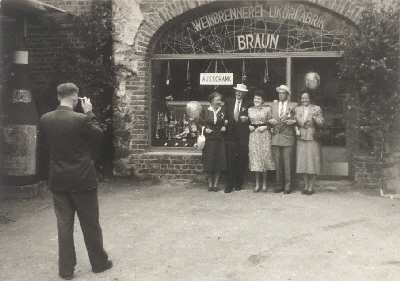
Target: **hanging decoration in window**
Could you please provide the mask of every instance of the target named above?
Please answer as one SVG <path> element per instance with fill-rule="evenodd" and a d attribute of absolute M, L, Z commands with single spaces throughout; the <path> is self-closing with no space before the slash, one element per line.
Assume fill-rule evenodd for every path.
<path fill-rule="evenodd" d="M 171 80 L 170 73 L 170 64 L 168 60 L 167 67 L 167 74 L 166 81 L 166 85 L 169 85 Z"/>
<path fill-rule="evenodd" d="M 215 60 L 215 69 L 214 73 L 218 73 L 218 60 Z M 218 87 L 217 83 L 215 86 L 214 84 L 214 89 L 217 89 Z"/>
<path fill-rule="evenodd" d="M 247 80 L 247 78 L 245 66 L 245 62 L 243 59 L 242 68 L 242 84 L 245 84 Z"/>
<path fill-rule="evenodd" d="M 187 82 L 185 89 L 185 91 L 186 93 L 190 91 L 191 90 L 190 75 L 190 62 L 188 59 L 187 64 L 187 74 L 186 81 L 187 79 L 186 83 Z"/>
<path fill-rule="evenodd" d="M 266 62 L 264 73 L 264 83 L 266 83 L 270 81 L 269 76 L 268 61 L 268 60 L 267 58 L 265 62 Z"/>
<path fill-rule="evenodd" d="M 307 89 L 314 90 L 318 88 L 320 84 L 320 77 L 317 72 L 310 71 L 305 75 L 304 82 Z"/>
<path fill-rule="evenodd" d="M 215 5 L 214 10 L 208 10 L 203 14 L 195 14 L 168 29 L 157 43 L 153 54 L 204 54 L 227 53 L 262 53 L 285 52 L 309 52 L 340 51 L 343 39 L 348 33 L 348 29 L 356 28 L 355 24 L 348 22 L 329 11 L 316 8 L 311 4 L 292 1 L 265 1 L 265 5 L 258 1 L 240 1 L 236 3 L 230 2 Z"/>

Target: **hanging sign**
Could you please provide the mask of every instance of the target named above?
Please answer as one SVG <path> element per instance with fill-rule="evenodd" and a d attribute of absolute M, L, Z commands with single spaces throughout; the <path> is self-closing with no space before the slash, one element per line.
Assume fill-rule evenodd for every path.
<path fill-rule="evenodd" d="M 233 85 L 233 73 L 200 73 L 200 85 Z"/>

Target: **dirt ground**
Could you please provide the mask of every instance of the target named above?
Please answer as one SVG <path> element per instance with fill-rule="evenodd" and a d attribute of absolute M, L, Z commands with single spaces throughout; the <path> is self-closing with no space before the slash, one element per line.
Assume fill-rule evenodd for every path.
<path fill-rule="evenodd" d="M 318 182 L 317 193 L 312 196 L 301 195 L 299 190 L 289 195 L 275 194 L 270 190 L 266 193 L 253 193 L 251 183 L 243 191 L 226 194 L 219 192 L 207 192 L 205 184 L 184 182 L 154 182 L 129 179 L 109 179 L 102 183 L 99 194 L 101 219 L 105 247 L 114 263 L 113 269 L 99 274 L 92 274 L 78 221 L 75 228 L 75 240 L 78 260 L 74 280 L 141 281 L 207 281 L 272 280 L 365 281 L 400 280 L 400 199 L 379 197 L 378 192 L 366 193 L 355 190 L 346 182 Z M 50 192 L 42 188 L 36 198 L 28 200 L 8 199 L 0 202 L 0 280 L 13 281 L 38 280 L 58 280 L 56 223 Z"/>

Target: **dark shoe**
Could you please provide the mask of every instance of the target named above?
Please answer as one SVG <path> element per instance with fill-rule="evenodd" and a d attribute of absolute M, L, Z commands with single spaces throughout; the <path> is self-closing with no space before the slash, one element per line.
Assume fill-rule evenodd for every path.
<path fill-rule="evenodd" d="M 254 188 L 253 192 L 256 193 L 260 192 L 260 187 L 255 187 L 257 188 Z"/>
<path fill-rule="evenodd" d="M 267 192 L 267 188 L 262 188 L 261 191 L 265 193 Z"/>
<path fill-rule="evenodd" d="M 237 191 L 239 191 L 243 188 L 239 187 L 235 187 L 236 192 Z"/>
<path fill-rule="evenodd" d="M 63 275 L 59 274 L 60 277 L 65 280 L 72 280 L 74 276 L 73 274 L 69 275 Z"/>
<path fill-rule="evenodd" d="M 314 190 L 310 190 L 312 191 L 307 191 L 307 193 L 305 194 L 309 195 L 313 195 L 314 194 Z"/>
<path fill-rule="evenodd" d="M 303 190 L 302 189 L 301 194 L 306 195 L 307 195 L 308 191 L 309 190 Z"/>
<path fill-rule="evenodd" d="M 284 194 L 290 194 L 291 192 L 291 190 L 286 190 L 285 189 Z"/>
<path fill-rule="evenodd" d="M 104 267 L 97 269 L 92 269 L 92 272 L 95 273 L 100 273 L 112 268 L 113 266 L 113 262 L 110 260 L 108 260 Z"/>
<path fill-rule="evenodd" d="M 213 187 L 208 187 L 208 191 L 213 191 Z"/>
<path fill-rule="evenodd" d="M 215 187 L 213 188 L 213 192 L 218 192 L 219 190 L 219 188 Z"/>
<path fill-rule="evenodd" d="M 224 192 L 227 193 L 231 193 L 233 191 L 231 187 L 226 187 L 228 188 L 225 188 Z"/>
<path fill-rule="evenodd" d="M 279 193 L 284 191 L 284 189 L 282 188 L 276 188 L 278 189 L 274 189 L 273 192 L 274 193 Z"/>

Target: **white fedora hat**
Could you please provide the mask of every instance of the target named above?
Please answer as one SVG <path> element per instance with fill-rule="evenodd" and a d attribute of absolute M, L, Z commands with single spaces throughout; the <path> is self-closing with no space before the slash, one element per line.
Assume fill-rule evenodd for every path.
<path fill-rule="evenodd" d="M 291 94 L 290 90 L 286 85 L 282 85 L 278 87 L 277 86 L 276 91 L 279 92 L 279 90 L 283 90 L 286 91 L 290 96 Z"/>
<path fill-rule="evenodd" d="M 242 84 L 237 84 L 237 85 L 236 87 L 232 87 L 236 90 L 243 91 L 243 92 L 247 92 L 248 90 L 246 85 Z"/>

